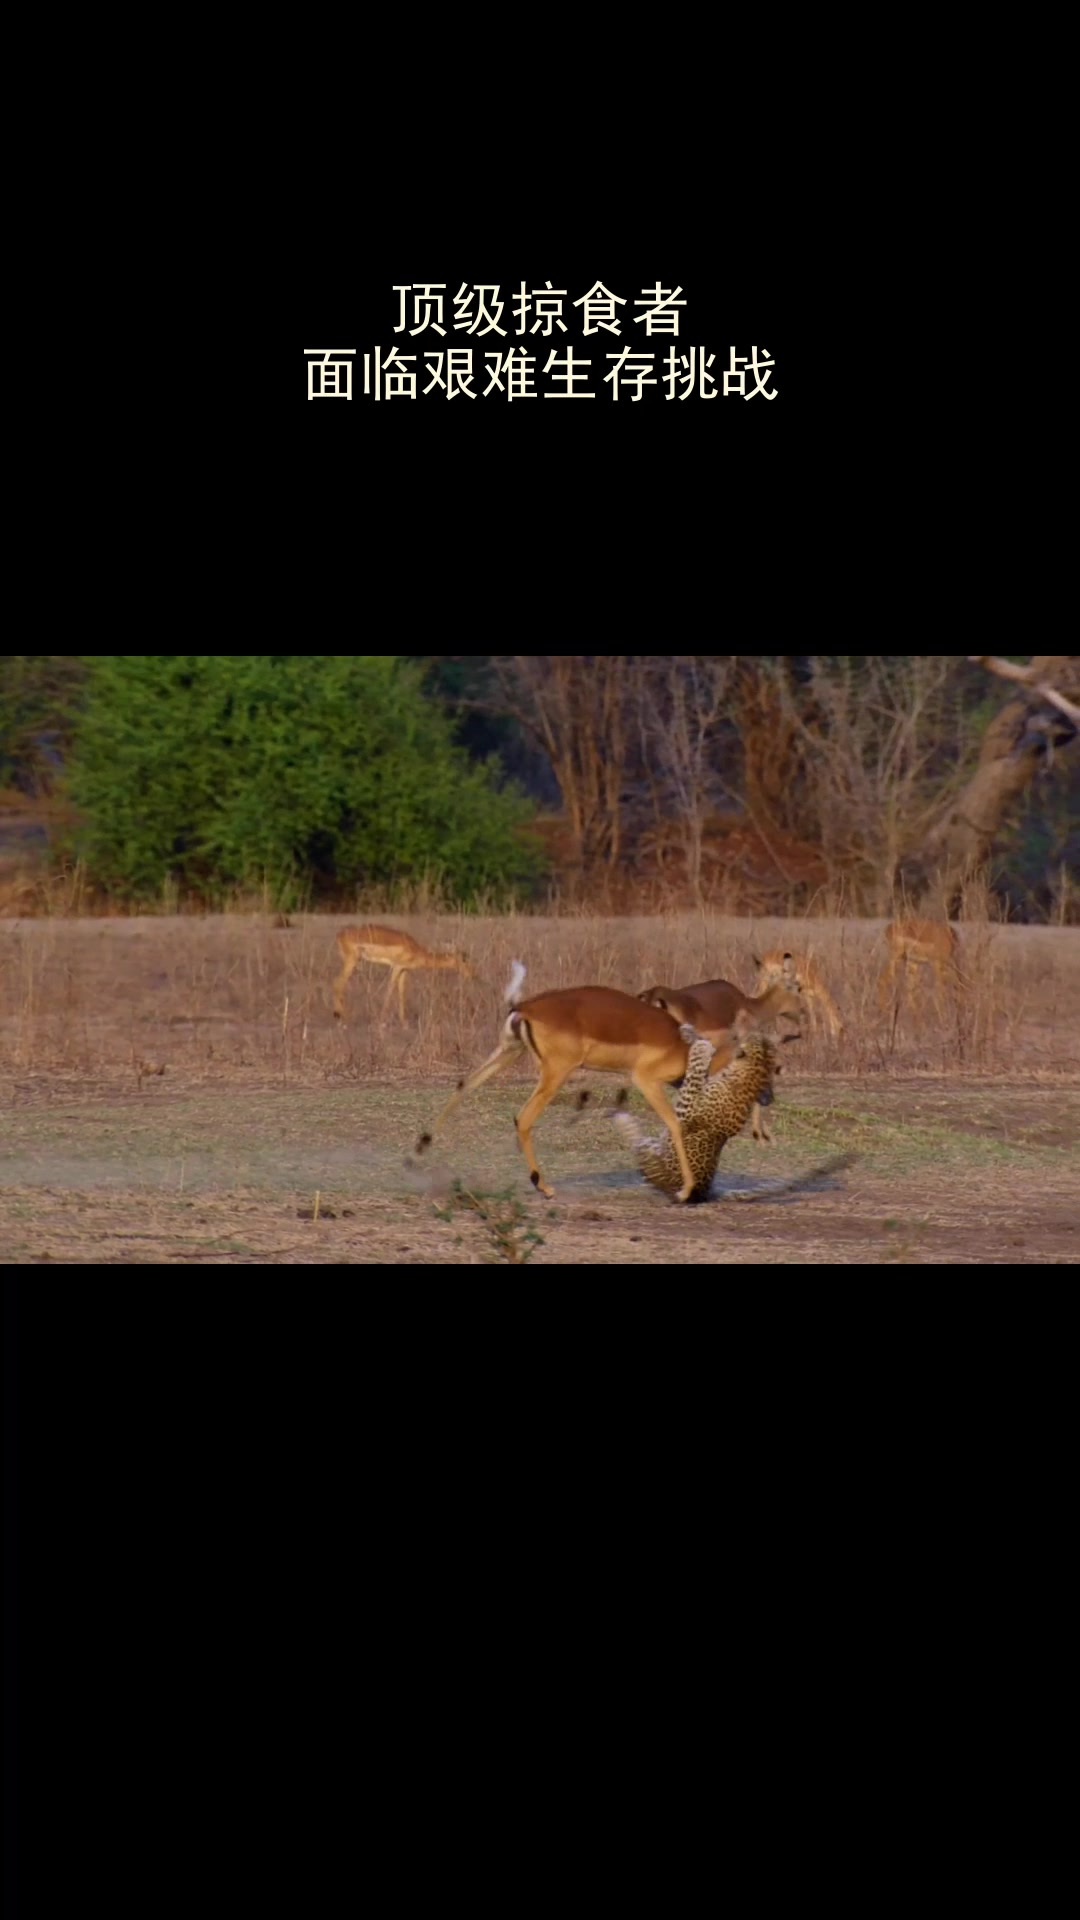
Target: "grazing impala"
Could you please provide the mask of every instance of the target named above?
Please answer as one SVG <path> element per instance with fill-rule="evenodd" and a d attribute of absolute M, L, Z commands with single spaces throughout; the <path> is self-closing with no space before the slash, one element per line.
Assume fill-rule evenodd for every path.
<path fill-rule="evenodd" d="M 760 957 L 752 955 L 759 972 L 754 991 L 760 995 L 777 984 L 800 991 L 810 1014 L 820 1013 L 827 1024 L 832 1038 L 837 1039 L 844 1033 L 844 1024 L 838 1008 L 827 988 L 820 970 L 814 960 L 804 954 L 795 954 L 776 947 Z"/>
<path fill-rule="evenodd" d="M 370 924 L 346 928 L 337 934 L 337 942 L 344 964 L 334 986 L 333 1009 L 335 1019 L 343 1018 L 343 992 L 359 961 L 363 960 L 390 967 L 391 971 L 382 1011 L 386 1011 L 396 985 L 398 991 L 399 1023 L 405 1024 L 405 989 L 407 972 L 420 969 L 454 969 L 469 978 L 475 978 L 475 971 L 465 954 L 455 950 L 428 950 L 406 932 L 382 925 Z"/>
<path fill-rule="evenodd" d="M 440 1115 L 436 1132 L 463 1096 L 489 1079 L 526 1048 L 539 1068 L 539 1083 L 514 1123 L 533 1184 L 548 1198 L 554 1190 L 543 1181 L 532 1147 L 532 1130 L 541 1113 L 574 1070 L 582 1066 L 627 1074 L 662 1121 L 671 1137 L 683 1183 L 675 1198 L 685 1203 L 693 1191 L 694 1179 L 679 1124 L 665 1096 L 664 1085 L 681 1079 L 687 1070 L 688 1047 L 671 1016 L 657 1007 L 645 1006 L 629 995 L 608 987 L 590 986 L 550 991 L 519 1002 L 516 997 L 525 976 L 525 967 L 515 961 L 506 997 L 512 1005 L 497 1049 L 461 1084 Z"/>
<path fill-rule="evenodd" d="M 911 981 L 913 999 L 916 984 L 924 977 L 908 970 L 924 965 L 934 970 L 936 996 L 942 997 L 946 979 L 961 987 L 966 984 L 958 963 L 959 940 L 955 929 L 945 922 L 905 919 L 888 925 L 884 934 L 891 952 L 878 982 L 878 1007 L 885 1008 L 898 973 L 903 969 L 903 978 Z"/>

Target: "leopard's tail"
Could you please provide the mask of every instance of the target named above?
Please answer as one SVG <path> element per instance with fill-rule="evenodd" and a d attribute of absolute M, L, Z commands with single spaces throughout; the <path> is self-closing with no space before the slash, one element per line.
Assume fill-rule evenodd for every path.
<path fill-rule="evenodd" d="M 627 1144 L 635 1153 L 640 1151 L 648 1142 L 645 1131 L 636 1117 L 622 1110 L 618 1110 L 609 1116 L 618 1130 L 623 1136 Z"/>

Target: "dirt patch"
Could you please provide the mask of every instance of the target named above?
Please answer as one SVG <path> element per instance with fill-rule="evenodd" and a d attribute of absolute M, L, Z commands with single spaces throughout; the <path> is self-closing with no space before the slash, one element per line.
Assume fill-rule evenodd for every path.
<path fill-rule="evenodd" d="M 414 1138 L 431 1112 L 427 1085 L 361 1087 L 299 1097 L 271 1088 L 238 1103 L 227 1091 L 208 1091 L 163 1102 L 131 1095 L 87 1108 L 26 1107 L 9 1111 L 0 1196 L 0 1235 L 12 1261 L 258 1264 L 442 1264 L 487 1262 L 501 1244 L 474 1214 L 439 1220 L 454 1178 L 512 1212 L 543 1236 L 531 1257 L 536 1264 L 1015 1263 L 1080 1261 L 1075 1151 L 1016 1138 L 1017 1089 L 978 1087 L 978 1128 L 966 1126 L 962 1096 L 945 1123 L 906 1115 L 902 1096 L 887 1115 L 838 1105 L 835 1089 L 817 1081 L 804 1087 L 798 1109 L 775 1108 L 777 1143 L 766 1150 L 743 1138 L 728 1146 L 709 1203 L 682 1209 L 646 1186 L 626 1159 L 604 1113 L 556 1102 L 537 1141 L 557 1198 L 547 1203 L 529 1187 L 513 1138 L 514 1094 L 487 1088 L 422 1168 L 411 1163 Z M 774 1192 L 838 1146 L 859 1155 L 853 1165 L 794 1194 Z M 1074 1144 L 1080 1127 L 1080 1089 L 1058 1091 L 1063 1132 Z M 998 1132 L 990 1130 L 989 1106 L 999 1109 Z"/>

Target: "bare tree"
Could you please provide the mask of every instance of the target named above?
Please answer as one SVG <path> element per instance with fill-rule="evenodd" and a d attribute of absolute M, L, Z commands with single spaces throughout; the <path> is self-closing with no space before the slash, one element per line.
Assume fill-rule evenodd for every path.
<path fill-rule="evenodd" d="M 1042 769 L 1050 765 L 1056 751 L 1076 738 L 1080 713 L 1072 699 L 1059 691 L 1059 683 L 1080 692 L 1080 656 L 1034 656 L 1028 667 L 1013 670 L 1013 664 L 986 656 L 969 656 L 1002 677 L 1019 683 L 1017 695 L 1011 697 L 986 729 L 974 775 L 929 829 L 923 846 L 909 865 L 904 878 L 923 894 L 919 909 L 937 918 L 946 919 L 961 887 L 986 861 L 1012 807 Z"/>
<path fill-rule="evenodd" d="M 737 665 L 732 688 L 732 715 L 738 731 L 742 755 L 742 803 L 757 832 L 767 839 L 776 828 L 795 829 L 805 826 L 798 791 L 799 755 L 797 697 L 792 674 L 793 656 L 736 656 Z"/>
<path fill-rule="evenodd" d="M 699 905 L 702 900 L 702 851 L 705 826 L 717 796 L 716 745 L 718 732 L 727 713 L 735 661 L 732 656 L 671 656 L 659 663 L 642 688 L 643 737 L 647 754 L 651 746 L 669 805 L 674 805 L 680 843 L 684 852 L 686 881 Z"/>
<path fill-rule="evenodd" d="M 575 867 L 579 876 L 602 862 L 613 868 L 620 856 L 622 833 L 622 794 L 626 778 L 630 732 L 627 705 L 629 656 L 492 656 L 492 667 L 503 705 L 551 762 L 573 839 Z"/>
<path fill-rule="evenodd" d="M 1036 664 L 1025 668 L 1001 658 L 990 656 L 967 656 L 972 663 L 981 665 L 998 676 L 1027 687 L 1032 697 L 1050 704 L 1067 718 L 1075 727 L 1080 727 L 1080 707 L 1060 694 L 1057 690 L 1035 679 Z M 1054 657 L 1040 657 L 1045 661 Z"/>
<path fill-rule="evenodd" d="M 797 838 L 801 856 L 818 849 L 830 879 L 854 907 L 889 912 L 902 889 L 909 909 L 943 921 L 965 882 L 976 873 L 1030 782 L 1080 730 L 1080 656 L 1035 656 L 1025 667 L 991 656 L 491 656 L 499 706 L 541 750 L 558 784 L 571 850 L 564 880 L 570 885 L 611 871 L 651 808 L 654 851 L 673 850 L 695 899 L 709 891 L 710 817 L 725 798 L 736 803 L 778 874 L 796 884 L 785 849 Z M 1010 696 L 982 735 L 970 692 L 977 680 L 969 661 L 1010 683 Z"/>
<path fill-rule="evenodd" d="M 781 743 L 785 796 L 771 800 L 772 813 L 821 849 L 832 880 L 873 911 L 887 910 L 904 856 L 921 844 L 942 804 L 943 792 L 960 791 L 970 754 L 954 656 L 805 656 L 796 680 L 785 661 L 772 668 L 772 682 L 783 720 Z M 747 811 L 760 827 L 758 811 L 770 803 L 763 779 L 756 783 L 756 801 L 747 782 Z"/>

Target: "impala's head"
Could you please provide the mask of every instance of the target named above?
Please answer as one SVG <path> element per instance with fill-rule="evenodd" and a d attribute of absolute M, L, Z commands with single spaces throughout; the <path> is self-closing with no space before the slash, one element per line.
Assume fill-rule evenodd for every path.
<path fill-rule="evenodd" d="M 806 955 L 798 956 L 777 947 L 762 956 L 752 955 L 758 970 L 755 992 L 760 995 L 776 985 L 782 986 L 793 992 L 800 992 L 822 1012 L 834 1039 L 845 1032 L 843 1019 L 814 961 Z"/>
<path fill-rule="evenodd" d="M 752 958 L 759 971 L 759 991 L 771 985 L 780 984 L 795 992 L 803 990 L 797 962 L 792 953 L 787 951 L 773 950 L 765 955 L 764 959 L 752 954 Z"/>
<path fill-rule="evenodd" d="M 476 970 L 467 954 L 463 950 L 444 948 L 439 951 L 439 958 L 443 966 L 457 970 L 466 977 L 472 979 L 477 978 Z"/>
<path fill-rule="evenodd" d="M 637 996 L 639 1001 L 656 1007 L 664 1011 L 673 1012 L 668 997 L 673 990 L 657 985 L 641 991 Z"/>
<path fill-rule="evenodd" d="M 791 978 L 796 977 L 798 970 L 795 958 L 791 952 L 777 948 L 767 951 L 762 957 L 751 951 L 751 959 L 759 970 L 768 972 L 777 978 Z"/>
<path fill-rule="evenodd" d="M 798 1002 L 794 1002 L 790 1010 L 774 1005 L 764 1016 L 769 1023 L 778 1014 L 787 1024 L 768 1032 L 762 1024 L 763 1013 L 760 1005 L 754 1012 L 749 1008 L 741 1008 L 736 1014 L 731 1028 L 732 1038 L 738 1049 L 736 1057 L 744 1057 L 748 1049 L 746 1043 L 751 1042 L 755 1050 L 765 1045 L 775 1063 L 779 1047 L 803 1037 L 803 1023 Z M 781 1069 L 777 1063 L 773 1069 L 778 1073 Z"/>
<path fill-rule="evenodd" d="M 755 1004 L 759 1019 L 772 1021 L 786 1019 L 797 1024 L 801 1031 L 807 1005 L 797 981 L 787 985 L 777 982 L 766 989 Z"/>

